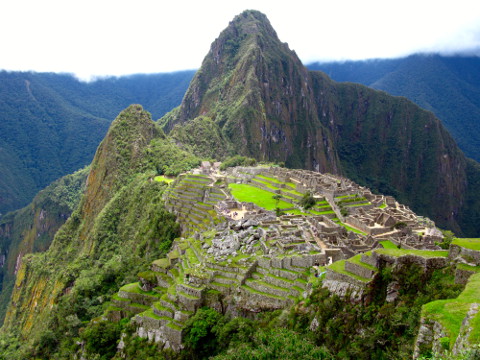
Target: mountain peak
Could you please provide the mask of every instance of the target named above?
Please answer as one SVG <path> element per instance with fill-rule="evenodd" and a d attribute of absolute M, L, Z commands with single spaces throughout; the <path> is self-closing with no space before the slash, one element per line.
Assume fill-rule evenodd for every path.
<path fill-rule="evenodd" d="M 275 37 L 276 39 L 277 35 L 266 15 L 256 10 L 246 10 L 238 15 L 230 22 L 228 27 L 222 34 L 234 29 L 238 34 L 254 34 L 265 33 Z"/>
<path fill-rule="evenodd" d="M 228 141 L 233 153 L 254 157 L 259 160 L 280 161 L 292 167 L 334 172 L 336 171 L 337 157 L 336 152 L 331 147 L 331 139 L 327 129 L 319 121 L 308 72 L 295 53 L 289 49 L 287 44 L 281 42 L 266 16 L 259 11 L 247 10 L 234 18 L 213 43 L 199 70 L 194 77 L 178 111 L 164 122 L 166 131 L 172 130 L 175 124 L 181 125 L 202 116 L 210 118 L 217 127 L 218 132 Z M 211 154 L 198 154 L 204 156 L 211 156 Z M 213 153 L 222 153 L 219 149 Z"/>

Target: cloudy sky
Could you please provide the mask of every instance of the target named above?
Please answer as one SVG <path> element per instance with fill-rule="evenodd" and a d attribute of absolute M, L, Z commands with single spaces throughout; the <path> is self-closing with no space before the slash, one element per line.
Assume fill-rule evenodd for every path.
<path fill-rule="evenodd" d="M 137 0 L 133 1 L 115 0 L 5 0 L 0 3 L 0 69 L 64 72 L 73 73 L 85 80 L 93 76 L 164 72 L 198 68 L 211 43 L 236 15 L 246 9 L 256 9 L 266 14 L 282 41 L 287 42 L 305 63 L 316 61 L 398 57 L 417 52 L 437 52 L 450 53 L 470 49 L 480 50 L 480 0 L 318 0 L 314 1 L 298 0 L 285 2 L 276 0 Z"/>

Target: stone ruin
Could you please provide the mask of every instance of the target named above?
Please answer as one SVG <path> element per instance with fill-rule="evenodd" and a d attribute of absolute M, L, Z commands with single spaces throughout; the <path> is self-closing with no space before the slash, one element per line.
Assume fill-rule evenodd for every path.
<path fill-rule="evenodd" d="M 204 162 L 199 170 L 178 177 L 165 193 L 166 208 L 176 214 L 185 237 L 176 240 L 166 258 L 156 260 L 147 272 L 139 274 L 140 282 L 123 286 L 113 301 L 113 306 L 107 314 L 113 319 L 133 313 L 138 335 L 163 344 L 175 350 L 182 348 L 182 328 L 188 318 L 201 306 L 210 306 L 222 312 L 237 316 L 256 312 L 283 308 L 308 295 L 311 277 L 318 276 L 318 267 L 344 261 L 349 273 L 356 274 L 357 278 L 333 271 L 327 271 L 325 285 L 338 294 L 353 290 L 360 297 L 366 284 L 375 272 L 373 263 L 377 258 L 363 253 L 379 247 L 379 242 L 386 239 L 405 248 L 435 248 L 434 242 L 442 237 L 431 221 L 418 217 L 407 207 L 397 203 L 393 198 L 375 194 L 345 178 L 303 170 L 292 170 L 276 167 L 237 167 L 221 173 L 218 165 Z M 228 183 L 245 183 L 270 192 L 291 205 L 279 216 L 252 203 L 241 203 L 233 198 L 227 188 Z M 309 211 L 297 205 L 307 192 L 315 198 L 317 204 Z M 357 262 L 341 260 L 355 256 L 360 257 Z"/>

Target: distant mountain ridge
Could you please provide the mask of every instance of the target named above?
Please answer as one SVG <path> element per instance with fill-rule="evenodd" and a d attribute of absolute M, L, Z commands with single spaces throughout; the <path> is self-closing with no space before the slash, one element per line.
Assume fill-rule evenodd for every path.
<path fill-rule="evenodd" d="M 0 215 L 28 204 L 38 191 L 60 177 L 73 172 L 90 163 L 97 147 L 104 136 L 111 122 L 121 110 L 133 103 L 142 103 L 157 118 L 179 104 L 194 71 L 188 71 L 164 74 L 137 75 L 118 78 L 107 78 L 88 83 L 82 82 L 70 75 L 49 73 L 13 72 L 0 71 L 0 173 Z"/>
<path fill-rule="evenodd" d="M 360 83 L 376 89 L 383 90 L 393 95 L 404 96 L 426 109 L 432 111 L 438 116 L 467 156 L 477 161 L 480 161 L 480 57 L 463 55 L 449 56 L 417 54 L 397 59 L 380 59 L 361 61 L 313 63 L 306 66 L 311 70 L 319 70 L 324 72 L 336 81 Z"/>

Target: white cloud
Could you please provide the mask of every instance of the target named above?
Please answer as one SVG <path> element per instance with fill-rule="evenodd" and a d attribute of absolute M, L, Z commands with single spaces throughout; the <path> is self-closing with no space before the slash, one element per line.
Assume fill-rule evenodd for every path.
<path fill-rule="evenodd" d="M 267 0 L 220 1 L 216 0 L 169 1 L 147 0 L 128 1 L 94 0 L 77 1 L 65 0 L 18 0 L 3 2 L 0 6 L 2 17 L 0 24 L 1 69 L 72 72 L 82 77 L 94 75 L 160 72 L 198 68 L 211 43 L 236 15 L 246 9 L 258 9 L 267 15 L 282 41 L 289 43 L 303 61 L 334 59 L 354 59 L 401 56 L 420 51 L 455 51 L 480 45 L 480 7 L 475 1 L 459 0 L 455 1 L 407 0 L 401 2 L 370 0 L 309 1 L 301 0 L 289 3 Z"/>

